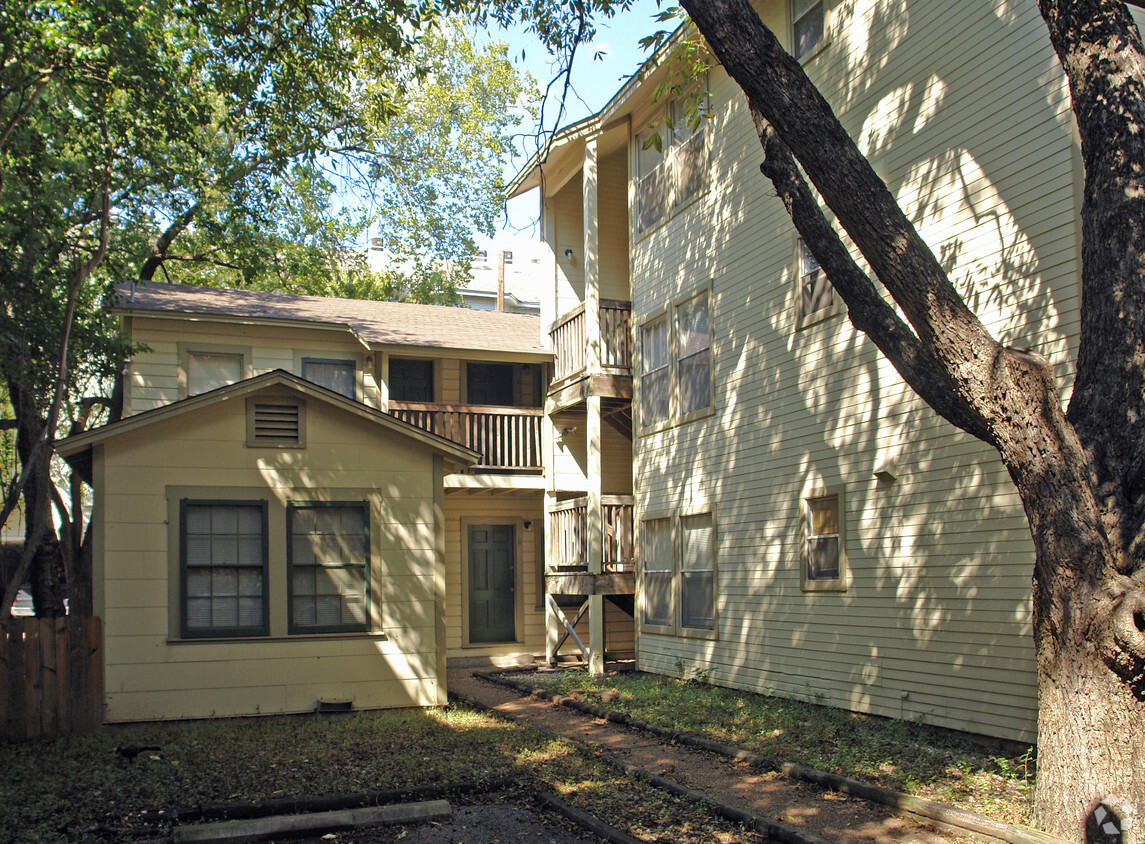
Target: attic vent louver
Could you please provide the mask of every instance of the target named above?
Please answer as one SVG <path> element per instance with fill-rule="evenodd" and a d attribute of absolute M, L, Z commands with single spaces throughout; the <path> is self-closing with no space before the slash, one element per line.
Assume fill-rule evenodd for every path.
<path fill-rule="evenodd" d="M 291 399 L 261 397 L 250 401 L 248 405 L 248 446 L 304 446 L 304 431 L 303 406 L 301 402 Z"/>

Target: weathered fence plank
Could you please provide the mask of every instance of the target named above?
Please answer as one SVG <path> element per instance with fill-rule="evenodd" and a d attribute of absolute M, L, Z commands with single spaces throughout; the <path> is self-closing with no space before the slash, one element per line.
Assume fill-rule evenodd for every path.
<path fill-rule="evenodd" d="M 102 723 L 103 695 L 102 650 L 102 627 L 100 618 L 82 619 L 71 618 L 51 619 L 12 618 L 0 627 L 0 677 L 5 683 L 0 692 L 0 734 L 10 742 L 90 731 Z"/>

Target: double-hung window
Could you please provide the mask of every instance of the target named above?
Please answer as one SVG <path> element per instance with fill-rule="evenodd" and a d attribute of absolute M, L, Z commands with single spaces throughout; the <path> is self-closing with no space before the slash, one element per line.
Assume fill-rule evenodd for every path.
<path fill-rule="evenodd" d="M 676 380 L 677 386 L 677 415 L 683 419 L 709 407 L 712 401 L 709 314 L 709 297 L 705 292 L 677 306 Z"/>
<path fill-rule="evenodd" d="M 711 293 L 706 290 L 677 304 L 670 312 L 659 315 L 640 326 L 638 395 L 639 427 L 643 430 L 657 428 L 668 422 L 682 423 L 710 411 L 713 403 L 711 347 Z"/>
<path fill-rule="evenodd" d="M 841 488 L 833 487 L 801 499 L 802 542 L 801 565 L 801 583 L 803 591 L 810 592 L 823 591 L 845 591 L 847 587 L 847 557 L 845 549 L 844 521 L 845 517 L 843 492 Z"/>
<path fill-rule="evenodd" d="M 288 506 L 288 560 L 290 595 L 289 632 L 294 633 L 366 631 L 369 627 L 368 579 L 369 563 L 368 506 L 363 502 L 294 504 Z"/>
<path fill-rule="evenodd" d="M 665 316 L 641 326 L 640 345 L 641 356 L 640 375 L 640 424 L 644 427 L 655 426 L 669 419 L 671 384 L 669 366 L 670 361 L 668 352 L 669 340 L 668 321 Z"/>
<path fill-rule="evenodd" d="M 636 212 L 635 221 L 637 234 L 650 230 L 676 210 L 707 190 L 710 182 L 710 170 L 707 119 L 710 113 L 710 102 L 706 93 L 689 95 L 673 101 L 663 116 L 635 137 Z"/>
<path fill-rule="evenodd" d="M 647 632 L 686 636 L 713 637 L 716 630 L 716 553 L 714 517 L 711 511 L 647 519 L 641 523 L 640 590 L 640 618 L 642 629 Z"/>
<path fill-rule="evenodd" d="M 351 399 L 356 397 L 355 381 L 356 377 L 356 368 L 354 360 L 303 358 L 302 363 L 302 377 L 306 380 L 319 385 Z"/>
<path fill-rule="evenodd" d="M 268 631 L 267 554 L 267 502 L 200 501 L 184 500 L 180 502 L 180 541 L 182 596 L 181 630 L 184 637 L 222 637 L 266 635 Z"/>
<path fill-rule="evenodd" d="M 793 48 L 794 58 L 801 60 L 811 55 L 824 43 L 825 27 L 825 0 L 791 0 Z"/>

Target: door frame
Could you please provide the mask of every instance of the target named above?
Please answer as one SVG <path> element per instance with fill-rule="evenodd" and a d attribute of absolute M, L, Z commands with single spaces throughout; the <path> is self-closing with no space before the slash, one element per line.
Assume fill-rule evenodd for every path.
<path fill-rule="evenodd" d="M 522 559 L 522 546 L 524 531 L 524 518 L 492 516 L 465 516 L 460 519 L 461 535 L 461 573 L 462 593 L 460 597 L 462 647 L 494 649 L 523 644 L 524 586 Z M 469 602 L 469 531 L 472 525 L 513 526 L 514 604 L 514 640 L 497 642 L 470 642 Z"/>

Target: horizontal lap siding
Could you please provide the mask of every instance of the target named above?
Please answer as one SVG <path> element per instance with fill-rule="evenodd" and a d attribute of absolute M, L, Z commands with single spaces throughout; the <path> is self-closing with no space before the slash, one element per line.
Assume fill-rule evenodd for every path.
<path fill-rule="evenodd" d="M 1036 677 L 1030 634 L 1030 583 L 1034 554 L 1019 500 L 994 451 L 944 423 L 907 389 L 878 351 L 841 316 L 795 331 L 794 272 L 796 234 L 771 187 L 755 170 L 761 154 L 738 89 L 722 72 L 714 71 L 713 188 L 666 225 L 633 243 L 633 314 L 638 321 L 709 278 L 714 292 L 712 327 L 716 406 L 714 416 L 636 440 L 634 474 L 639 512 L 712 505 L 717 517 L 719 638 L 713 642 L 644 634 L 639 639 L 639 667 L 667 673 L 703 669 L 718 683 L 1028 741 L 1035 735 Z M 836 30 L 831 44 L 806 67 L 897 195 L 927 197 L 924 178 L 960 176 L 959 189 L 905 209 L 953 269 L 953 282 L 1003 342 L 1033 346 L 1054 361 L 1067 393 L 1077 333 L 1078 283 L 1076 152 L 1072 147 L 1068 96 L 1036 9 L 1031 3 L 1003 21 L 982 6 L 925 1 L 886 6 L 865 36 L 876 62 L 857 52 L 864 39 Z M 801 592 L 799 499 L 809 488 L 842 485 L 850 579 L 845 594 Z M 873 472 L 889 460 L 899 479 L 890 485 L 877 482 Z M 901 95 L 907 110 L 873 112 Z M 941 106 L 927 114 L 927 96 L 942 89 Z"/>
<path fill-rule="evenodd" d="M 308 449 L 249 449 L 245 447 L 245 404 L 229 403 L 147 427 L 104 445 L 98 471 L 105 483 L 99 518 L 104 564 L 101 613 L 105 620 L 107 720 L 118 721 L 261 714 L 312 710 L 318 698 L 351 697 L 357 709 L 438 703 L 432 456 L 424 447 L 317 403 L 308 403 Z M 177 594 L 178 558 L 168 553 L 179 532 L 177 521 L 168 525 L 169 487 L 196 488 L 189 498 L 270 500 L 269 611 L 272 637 L 222 642 L 177 640 L 178 608 L 169 602 Z M 288 636 L 286 629 L 285 505 L 291 500 L 369 500 L 371 511 L 371 596 L 375 630 L 385 636 L 355 637 Z M 340 441 L 352 444 L 345 455 L 332 446 Z M 185 493 L 172 490 L 173 502 Z"/>

